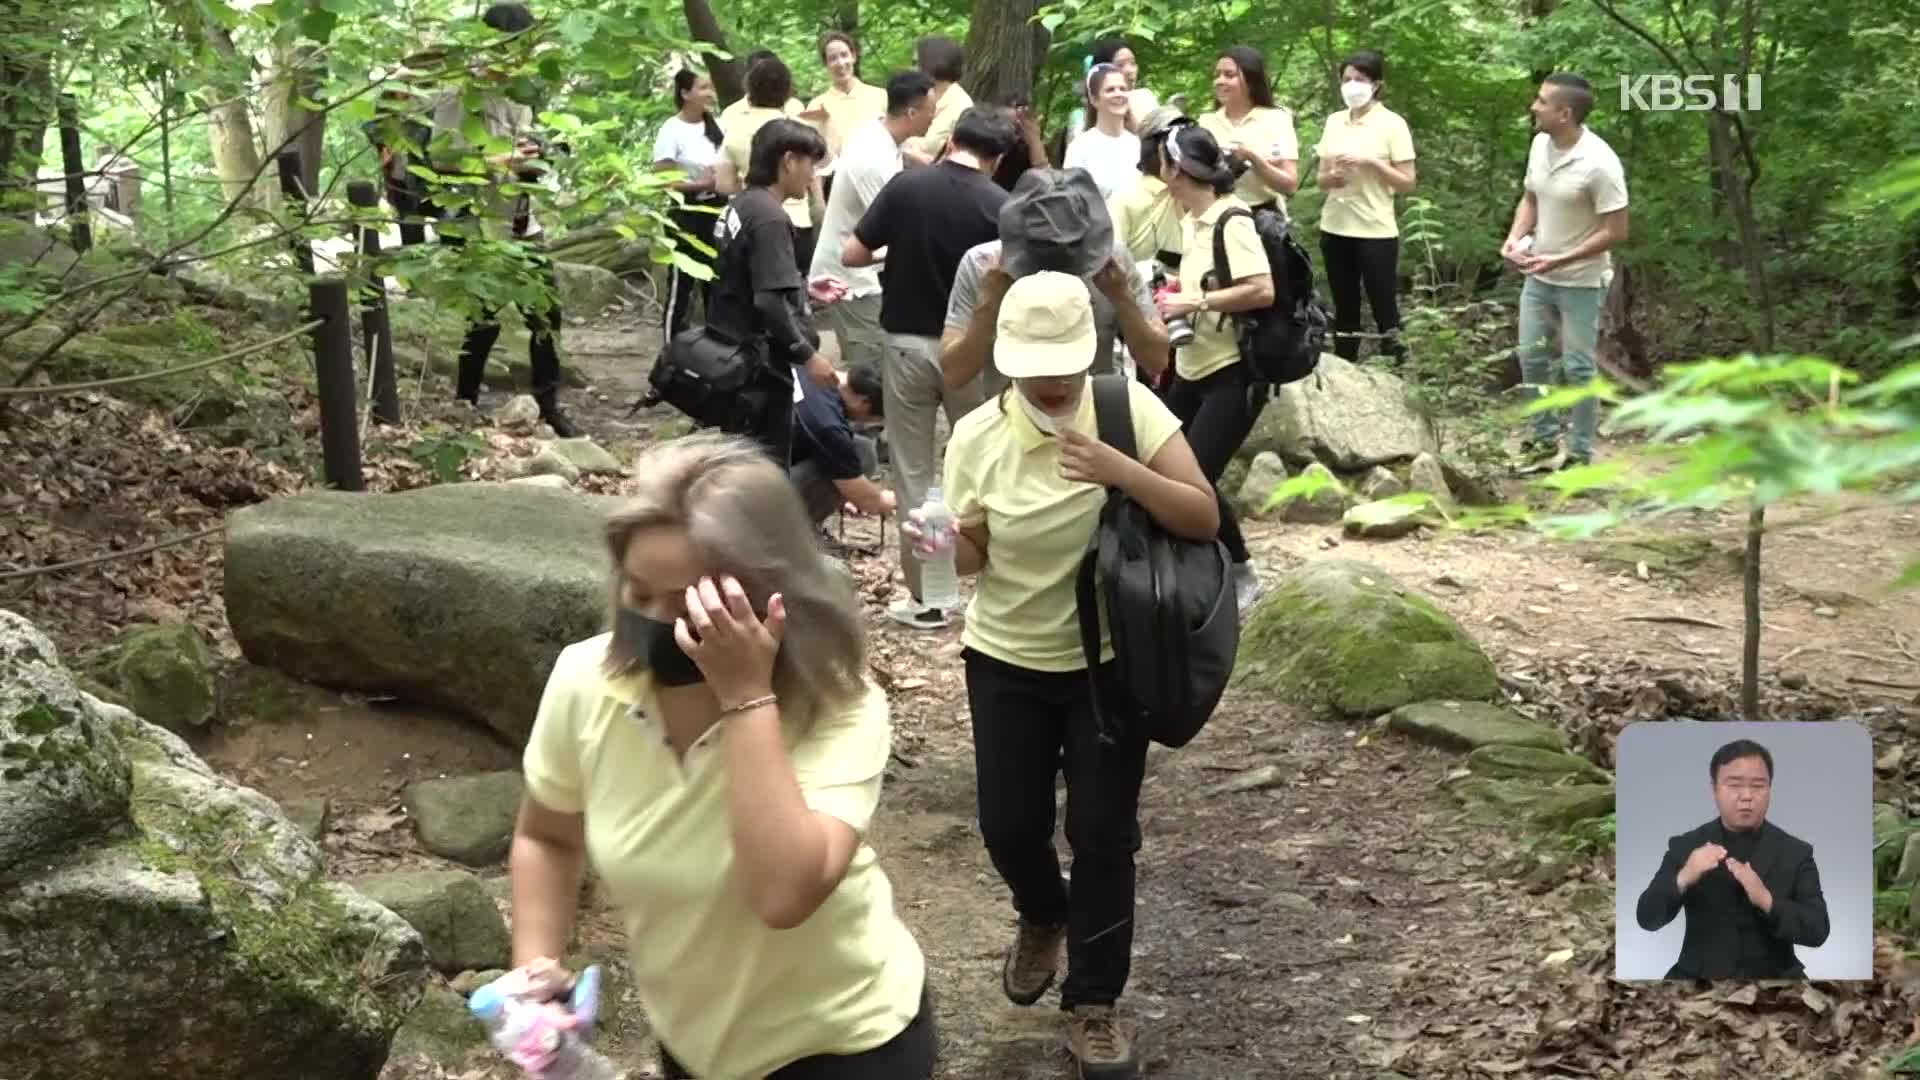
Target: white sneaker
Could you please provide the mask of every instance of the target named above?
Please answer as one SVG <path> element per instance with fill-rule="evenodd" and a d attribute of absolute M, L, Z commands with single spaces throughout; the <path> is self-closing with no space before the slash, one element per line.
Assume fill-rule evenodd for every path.
<path fill-rule="evenodd" d="M 925 607 L 910 594 L 904 594 L 887 608 L 887 615 L 901 625 L 924 630 L 939 630 L 950 626 L 953 620 L 951 613 L 935 608 Z"/>
<path fill-rule="evenodd" d="M 1233 564 L 1232 576 L 1238 611 L 1243 616 L 1254 607 L 1264 594 L 1264 589 L 1252 562 Z"/>

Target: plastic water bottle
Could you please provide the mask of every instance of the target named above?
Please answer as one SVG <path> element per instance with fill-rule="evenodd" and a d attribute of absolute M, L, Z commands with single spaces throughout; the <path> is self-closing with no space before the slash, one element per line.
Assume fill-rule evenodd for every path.
<path fill-rule="evenodd" d="M 957 540 L 956 519 L 944 502 L 942 489 L 932 486 L 921 509 L 920 528 L 926 544 L 934 549 L 935 554 L 920 554 L 921 603 L 926 608 L 947 611 L 958 607 L 960 600 L 955 559 Z"/>
<path fill-rule="evenodd" d="M 516 1066 L 545 1080 L 623 1080 L 625 1074 L 603 1055 L 588 1046 L 581 1034 L 596 1009 L 598 990 L 598 969 L 592 967 L 583 972 L 574 992 L 574 1008 L 525 996 L 528 984 L 521 971 L 512 972 L 476 990 L 469 1000 L 469 1011 L 484 1024 L 494 1047 Z M 566 1024 L 570 1012 L 582 1022 L 577 1027 Z"/>

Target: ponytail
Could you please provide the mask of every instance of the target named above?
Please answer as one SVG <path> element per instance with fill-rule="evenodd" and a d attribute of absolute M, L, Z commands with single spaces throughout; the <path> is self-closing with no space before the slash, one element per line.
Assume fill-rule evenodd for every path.
<path fill-rule="evenodd" d="M 711 111 L 707 110 L 702 115 L 705 136 L 716 149 L 720 148 L 724 141 L 724 132 Z"/>

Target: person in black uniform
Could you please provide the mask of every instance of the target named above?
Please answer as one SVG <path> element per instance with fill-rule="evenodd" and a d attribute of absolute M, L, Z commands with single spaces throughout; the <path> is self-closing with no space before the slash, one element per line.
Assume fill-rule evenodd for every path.
<path fill-rule="evenodd" d="M 812 303 L 836 302 L 844 285 L 826 278 L 811 285 L 796 267 L 791 223 L 782 202 L 806 194 L 814 179 L 814 169 L 827 155 L 826 141 L 816 129 L 792 119 L 768 121 L 752 138 L 745 190 L 733 198 L 722 214 L 716 235 L 719 251 L 708 322 L 709 328 L 737 341 L 760 340 L 768 363 L 766 386 L 747 392 L 759 399 L 751 403 L 758 420 L 749 432 L 783 468 L 789 464 L 794 430 L 794 407 L 801 397 L 795 371 L 825 388 L 837 388 L 839 379 L 829 360 L 818 351 L 819 336 L 812 326 Z"/>
<path fill-rule="evenodd" d="M 1773 979 L 1806 977 L 1793 946 L 1820 947 L 1829 936 L 1829 919 L 1811 846 L 1765 820 L 1773 781 L 1773 758 L 1762 745 L 1742 738 L 1719 748 L 1709 762 L 1710 780 L 1719 818 L 1670 839 L 1663 863 L 1638 900 L 1636 918 L 1643 930 L 1658 931 L 1684 909 L 1687 916 L 1681 953 L 1666 979 Z"/>

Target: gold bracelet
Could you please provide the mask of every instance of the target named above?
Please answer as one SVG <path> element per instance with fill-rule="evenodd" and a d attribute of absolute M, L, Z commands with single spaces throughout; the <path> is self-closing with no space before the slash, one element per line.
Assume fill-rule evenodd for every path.
<path fill-rule="evenodd" d="M 779 698 L 774 694 L 768 694 L 731 706 L 722 708 L 719 714 L 722 717 L 751 711 L 765 706 L 777 704 Z"/>

